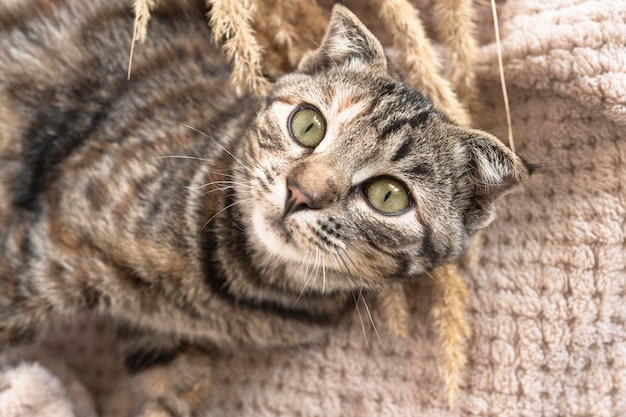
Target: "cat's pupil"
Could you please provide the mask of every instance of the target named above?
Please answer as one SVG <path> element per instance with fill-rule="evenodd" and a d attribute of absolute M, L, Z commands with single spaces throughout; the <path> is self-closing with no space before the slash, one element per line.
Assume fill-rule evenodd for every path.
<path fill-rule="evenodd" d="M 315 123 L 311 123 L 305 130 L 305 133 L 307 133 L 313 128 L 314 124 Z"/>
<path fill-rule="evenodd" d="M 391 191 L 389 191 L 385 196 L 383 201 L 385 201 L 386 202 L 389 198 L 391 195 Z"/>

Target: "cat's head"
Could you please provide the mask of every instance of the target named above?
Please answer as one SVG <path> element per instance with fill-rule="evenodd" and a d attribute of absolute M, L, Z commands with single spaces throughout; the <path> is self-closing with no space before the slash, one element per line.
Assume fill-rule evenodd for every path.
<path fill-rule="evenodd" d="M 251 198 L 252 204 L 244 213 L 251 248 L 266 268 L 280 266 L 293 272 L 294 279 L 306 280 L 309 288 L 350 289 L 358 286 L 377 288 L 392 279 L 413 277 L 458 257 L 467 247 L 470 236 L 491 222 L 494 201 L 513 186 L 525 180 L 530 175 L 522 160 L 490 134 L 456 125 L 435 109 L 428 99 L 404 83 L 391 67 L 378 40 L 345 7 L 335 6 L 327 33 L 320 48 L 304 56 L 297 71 L 279 79 L 249 131 L 243 159 L 250 168 L 245 174 L 247 182 L 239 188 L 240 198 Z"/>

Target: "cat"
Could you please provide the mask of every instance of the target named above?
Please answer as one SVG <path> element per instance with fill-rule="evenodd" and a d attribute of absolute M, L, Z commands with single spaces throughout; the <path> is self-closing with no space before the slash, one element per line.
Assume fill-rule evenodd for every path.
<path fill-rule="evenodd" d="M 296 345 L 318 337 L 341 320 L 363 293 L 376 293 L 393 282 L 408 280 L 462 256 L 472 236 L 490 222 L 496 200 L 529 176 L 529 167 L 494 136 L 453 123 L 424 96 L 408 86 L 386 57 L 381 44 L 346 7 L 335 5 L 321 47 L 304 55 L 296 71 L 276 79 L 267 97 L 237 96 L 228 78 L 229 65 L 211 43 L 201 2 L 163 2 L 152 16 L 149 40 L 135 51 L 132 78 L 125 79 L 132 16 L 125 0 L 89 1 L 74 0 L 34 1 L 0 4 L 0 329 L 0 350 L 32 339 L 43 322 L 87 312 L 103 313 L 118 323 L 122 354 L 137 391 L 136 416 L 200 416 L 210 405 L 210 357 L 212 350 Z"/>

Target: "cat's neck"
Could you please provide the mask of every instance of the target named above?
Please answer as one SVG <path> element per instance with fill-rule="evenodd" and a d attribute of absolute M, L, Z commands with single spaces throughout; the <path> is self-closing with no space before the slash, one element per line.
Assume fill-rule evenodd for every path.
<path fill-rule="evenodd" d="M 353 305 L 354 294 L 347 292 L 332 292 L 315 290 L 301 283 L 305 281 L 302 275 L 313 272 L 280 261 L 270 262 L 261 258 L 265 255 L 253 250 L 240 215 L 231 198 L 226 198 L 224 207 L 228 207 L 213 224 L 206 229 L 202 236 L 203 253 L 207 255 L 204 259 L 205 282 L 213 291 L 233 300 L 248 308 L 255 308 L 274 312 L 286 318 L 317 322 L 321 324 L 335 322 Z"/>

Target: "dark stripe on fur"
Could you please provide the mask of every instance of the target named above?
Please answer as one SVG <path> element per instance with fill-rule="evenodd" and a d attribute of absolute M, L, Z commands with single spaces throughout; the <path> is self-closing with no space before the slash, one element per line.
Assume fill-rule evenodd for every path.
<path fill-rule="evenodd" d="M 124 361 L 126 369 L 131 375 L 145 370 L 155 366 L 162 366 L 170 363 L 178 356 L 178 351 L 158 349 L 147 349 L 136 351 L 127 355 Z"/>
<path fill-rule="evenodd" d="M 153 276 L 150 281 L 141 276 L 138 272 L 129 267 L 113 264 L 112 265 L 116 270 L 120 279 L 124 282 L 128 284 L 128 290 L 133 291 L 136 298 L 136 302 L 141 306 L 141 310 L 149 314 L 153 313 L 159 309 L 163 302 L 171 303 L 176 308 L 183 312 L 192 318 L 200 318 L 201 316 L 197 309 L 193 305 L 183 298 L 176 294 L 172 294 L 162 283 L 171 282 L 171 278 L 167 276 Z"/>
<path fill-rule="evenodd" d="M 66 158 L 90 136 L 100 125 L 106 117 L 107 110 L 116 95 L 112 95 L 110 100 L 96 104 L 97 110 L 90 112 L 86 112 L 80 107 L 64 110 L 53 103 L 40 107 L 30 128 L 24 136 L 26 144 L 23 152 L 24 166 L 20 176 L 21 181 L 15 185 L 12 191 L 15 204 L 24 208 L 33 209 L 37 197 L 43 190 L 46 182 L 57 165 Z M 90 81 L 86 81 L 66 91 L 63 101 L 86 104 L 85 91 L 92 91 L 101 87 Z M 60 91 L 51 92 L 49 96 L 60 95 Z"/>
<path fill-rule="evenodd" d="M 432 176 L 433 174 L 433 170 L 427 166 L 423 164 L 416 164 L 410 171 L 411 174 L 416 177 L 425 176 Z"/>
<path fill-rule="evenodd" d="M 381 128 L 380 135 L 383 140 L 388 136 L 399 131 L 407 125 L 413 128 L 425 125 L 431 113 L 428 111 L 424 110 L 413 116 L 406 118 L 394 119 L 389 123 Z M 392 159 L 393 161 L 397 161 L 407 156 L 411 148 L 415 146 L 415 138 L 409 136 L 398 150 Z"/>
<path fill-rule="evenodd" d="M 35 339 L 36 333 L 35 329 L 29 325 L 21 326 L 8 326 L 2 325 L 0 328 L 0 353 L 2 348 L 11 345 L 26 344 L 31 342 Z M 0 321 L 1 323 L 5 323 L 6 321 L 3 317 Z"/>
<path fill-rule="evenodd" d="M 412 262 L 412 260 L 407 253 L 396 253 L 395 258 L 397 263 L 397 267 L 395 272 L 393 278 L 399 280 L 407 280 L 415 277 L 409 275 L 408 271 Z"/>
<path fill-rule="evenodd" d="M 211 236 L 216 236 L 218 232 L 214 227 L 208 227 L 202 241 L 204 274 L 205 276 L 205 284 L 217 295 L 223 300 L 237 306 L 253 310 L 258 310 L 290 319 L 310 323 L 314 323 L 322 325 L 326 325 L 335 323 L 338 317 L 334 314 L 317 314 L 306 310 L 284 306 L 271 301 L 248 298 L 240 295 L 233 292 L 230 284 L 224 273 L 220 264 L 214 259 L 217 246 L 215 239 Z"/>
<path fill-rule="evenodd" d="M 406 157 L 409 153 L 415 146 L 414 139 L 409 135 L 398 149 L 392 158 L 392 162 L 396 162 Z M 388 135 L 390 132 L 383 132 L 382 135 Z M 403 124 L 397 127 L 399 128 L 405 124 Z M 390 124 L 393 125 L 393 123 Z"/>
<path fill-rule="evenodd" d="M 422 252 L 425 257 L 430 261 L 431 266 L 436 266 L 441 256 L 436 249 L 433 240 L 433 232 L 431 226 L 427 224 L 423 224 L 424 230 L 424 234 L 422 242 Z"/>

